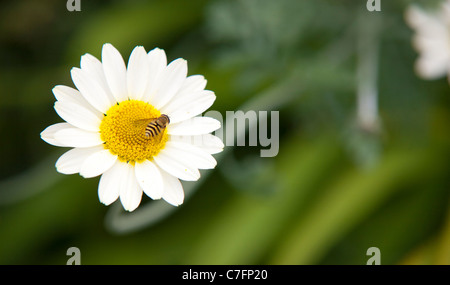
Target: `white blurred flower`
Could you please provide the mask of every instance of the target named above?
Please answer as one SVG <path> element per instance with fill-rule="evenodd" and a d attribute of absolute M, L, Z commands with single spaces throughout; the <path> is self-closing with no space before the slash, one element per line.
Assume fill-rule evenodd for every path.
<path fill-rule="evenodd" d="M 63 174 L 72 174 L 77 173 L 86 178 L 102 175 L 99 182 L 98 193 L 100 201 L 108 206 L 119 198 L 125 210 L 132 211 L 140 204 L 143 192 L 152 199 L 162 199 L 175 206 L 182 204 L 184 199 L 184 193 L 179 179 L 191 181 L 198 180 L 200 176 L 199 169 L 212 169 L 217 164 L 211 154 L 221 152 L 224 146 L 220 139 L 209 133 L 220 128 L 220 122 L 212 118 L 198 116 L 212 105 L 216 97 L 212 91 L 204 90 L 207 81 L 200 75 L 187 76 L 187 62 L 183 59 L 177 59 L 168 64 L 165 52 L 157 47 L 148 53 L 142 46 L 137 46 L 131 53 L 127 67 L 118 51 L 110 44 L 104 44 L 102 51 L 102 62 L 88 53 L 81 57 L 81 68 L 72 68 L 71 73 L 72 79 L 78 90 L 60 85 L 54 87 L 53 92 L 57 100 L 54 107 L 59 116 L 67 122 L 50 125 L 41 134 L 42 139 L 53 146 L 73 147 L 56 161 L 56 169 Z M 158 135 L 148 136 L 145 132 L 147 125 L 163 114 L 168 115 L 170 122 L 166 128 L 161 128 Z"/>
<path fill-rule="evenodd" d="M 410 6 L 406 11 L 405 17 L 408 24 L 415 32 L 413 39 L 413 46 L 419 53 L 419 57 L 415 64 L 415 69 L 418 75 L 425 79 L 436 79 L 449 74 L 450 68 L 450 0 L 444 0 L 436 11 L 426 11 L 414 5 Z"/>

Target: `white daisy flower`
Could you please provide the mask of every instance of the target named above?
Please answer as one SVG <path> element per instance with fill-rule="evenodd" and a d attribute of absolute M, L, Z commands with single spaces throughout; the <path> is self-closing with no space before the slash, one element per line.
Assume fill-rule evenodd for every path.
<path fill-rule="evenodd" d="M 405 17 L 408 24 L 415 32 L 413 39 L 413 46 L 419 53 L 419 57 L 415 64 L 416 73 L 421 77 L 425 79 L 436 79 L 449 74 L 450 68 L 450 0 L 446 0 L 440 4 L 438 11 L 426 11 L 414 5 L 410 6 L 406 11 Z"/>
<path fill-rule="evenodd" d="M 183 59 L 177 59 L 168 64 L 164 50 L 157 48 L 147 53 L 142 46 L 137 46 L 131 53 L 127 68 L 120 53 L 110 44 L 105 44 L 102 49 L 102 62 L 88 53 L 81 57 L 81 68 L 72 68 L 71 77 L 78 90 L 62 85 L 55 86 L 53 90 L 56 100 L 54 107 L 59 116 L 67 122 L 50 125 L 41 134 L 41 138 L 48 143 L 57 146 L 73 148 L 61 156 L 56 163 L 57 171 L 64 174 L 73 174 L 78 173 L 85 178 L 89 178 L 101 175 L 98 190 L 99 200 L 107 206 L 119 198 L 125 210 L 133 212 L 140 204 L 143 192 L 152 199 L 162 199 L 175 206 L 183 204 L 184 194 L 180 180 L 193 181 L 200 179 L 199 169 L 213 169 L 217 164 L 211 154 L 221 152 L 224 146 L 221 140 L 210 133 L 220 128 L 220 122 L 212 118 L 198 116 L 212 105 L 216 97 L 212 91 L 204 90 L 207 81 L 200 75 L 187 76 L 187 62 Z"/>

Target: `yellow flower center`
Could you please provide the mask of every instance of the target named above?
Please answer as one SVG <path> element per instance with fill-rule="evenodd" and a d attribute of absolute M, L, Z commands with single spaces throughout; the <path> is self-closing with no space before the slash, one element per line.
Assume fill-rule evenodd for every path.
<path fill-rule="evenodd" d="M 152 157 L 158 154 L 161 149 L 163 149 L 168 139 L 168 135 L 165 128 L 156 136 L 146 136 L 146 126 L 162 114 L 150 104 L 136 100 L 128 100 L 119 103 L 111 107 L 106 113 L 100 125 L 101 138 L 104 142 L 105 149 L 109 149 L 113 155 L 117 155 L 121 161 L 134 163 L 152 159 Z"/>

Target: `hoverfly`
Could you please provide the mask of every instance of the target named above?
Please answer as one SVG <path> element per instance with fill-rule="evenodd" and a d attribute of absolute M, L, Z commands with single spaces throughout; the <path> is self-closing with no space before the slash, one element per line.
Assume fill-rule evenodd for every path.
<path fill-rule="evenodd" d="M 170 122 L 170 120 L 168 116 L 164 114 L 163 114 L 159 117 L 154 119 L 149 123 L 147 125 L 145 129 L 145 134 L 146 138 L 156 137 L 158 135 L 165 129 Z"/>

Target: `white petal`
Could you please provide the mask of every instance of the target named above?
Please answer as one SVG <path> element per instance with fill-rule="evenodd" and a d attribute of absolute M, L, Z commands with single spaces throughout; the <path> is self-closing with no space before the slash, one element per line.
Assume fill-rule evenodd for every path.
<path fill-rule="evenodd" d="M 72 174 L 80 172 L 81 166 L 86 159 L 91 155 L 97 152 L 104 150 L 103 146 L 95 146 L 97 147 L 85 148 L 74 148 L 64 153 L 56 162 L 56 168 L 58 172 L 65 174 Z"/>
<path fill-rule="evenodd" d="M 99 198 L 100 202 L 106 205 L 109 205 L 118 199 L 120 191 L 122 176 L 124 174 L 123 167 L 123 163 L 116 161 L 116 163 L 107 171 L 102 175 L 99 182 L 98 193 Z"/>
<path fill-rule="evenodd" d="M 202 143 L 200 146 L 201 148 L 211 154 L 214 154 L 222 152 L 224 148 L 224 144 L 220 138 L 211 134 L 206 134 L 201 136 L 202 138 Z"/>
<path fill-rule="evenodd" d="M 160 172 L 158 168 L 153 162 L 147 160 L 143 162 L 135 164 L 135 171 L 137 180 L 146 195 L 153 199 L 161 199 L 163 191 L 163 181 Z"/>
<path fill-rule="evenodd" d="M 210 154 L 198 147 L 188 143 L 172 141 L 168 141 L 165 146 L 164 149 L 174 155 L 178 157 L 182 158 L 197 168 L 202 169 L 211 169 L 215 167 L 217 163 L 215 159 Z"/>
<path fill-rule="evenodd" d="M 425 79 L 437 79 L 445 75 L 447 72 L 449 68 L 449 62 L 447 61 L 443 61 L 432 58 L 430 59 L 422 57 L 416 61 L 415 66 L 415 70 L 419 76 Z"/>
<path fill-rule="evenodd" d="M 81 93 L 86 100 L 95 108 L 102 113 L 106 113 L 106 112 L 114 103 L 98 82 L 94 79 L 88 74 L 82 70 L 78 68 L 72 68 L 71 73 L 72 79 L 77 88 Z"/>
<path fill-rule="evenodd" d="M 117 159 L 116 155 L 111 154 L 110 150 L 106 149 L 102 149 L 86 158 L 86 159 L 81 166 L 80 175 L 86 178 L 94 177 L 100 175 L 106 171 L 113 166 Z"/>
<path fill-rule="evenodd" d="M 155 48 L 148 53 L 148 61 L 149 69 L 148 84 L 145 92 L 142 98 L 143 101 L 148 102 L 153 102 L 153 98 L 156 96 L 156 91 L 159 87 L 160 83 L 160 78 L 164 73 L 164 71 L 167 65 L 167 58 L 163 49 Z"/>
<path fill-rule="evenodd" d="M 43 130 L 40 134 L 41 138 L 46 142 L 50 144 L 55 146 L 66 147 L 67 145 L 55 139 L 55 133 L 61 130 L 69 128 L 73 128 L 73 126 L 67 123 L 58 123 L 50 126 Z"/>
<path fill-rule="evenodd" d="M 108 96 L 111 102 L 115 102 L 115 98 L 112 94 L 108 84 L 103 70 L 103 66 L 101 62 L 95 57 L 89 54 L 86 54 L 81 57 L 81 69 L 85 72 L 97 82 L 102 88 Z"/>
<path fill-rule="evenodd" d="M 99 128 L 101 121 L 96 114 L 92 112 L 88 109 L 79 104 L 66 101 L 56 101 L 54 107 L 56 111 L 60 117 L 72 125 L 88 131 L 99 131 Z"/>
<path fill-rule="evenodd" d="M 192 93 L 203 90 L 206 87 L 207 81 L 202 75 L 192 75 L 188 77 L 187 77 L 182 86 L 180 89 L 180 92 Z"/>
<path fill-rule="evenodd" d="M 224 145 L 221 139 L 218 137 L 211 134 L 203 134 L 205 135 L 187 136 L 171 136 L 170 140 L 176 142 L 182 142 L 191 144 L 201 148 L 203 150 L 210 154 L 214 154 L 219 153 L 223 151 Z"/>
<path fill-rule="evenodd" d="M 169 115 L 171 123 L 177 123 L 189 119 L 202 113 L 208 109 L 215 101 L 216 97 L 212 91 L 206 90 L 202 90 L 195 93 L 189 94 L 184 95 L 174 99 L 161 109 L 162 112 Z"/>
<path fill-rule="evenodd" d="M 139 185 L 136 178 L 135 171 L 133 166 L 127 163 L 121 163 L 124 165 L 123 168 L 124 173 L 120 182 L 119 182 L 121 186 L 119 191 L 120 197 L 121 202 L 125 210 L 130 211 L 130 212 L 136 209 L 139 205 L 141 201 L 142 197 L 142 190 Z"/>
<path fill-rule="evenodd" d="M 87 109 L 97 116 L 99 119 L 103 119 L 104 115 L 104 114 L 100 112 L 96 109 L 87 101 L 86 100 L 79 91 L 73 88 L 67 86 L 61 85 L 56 85 L 52 90 L 53 93 L 58 102 L 68 102 L 81 105 L 83 107 Z"/>
<path fill-rule="evenodd" d="M 419 7 L 415 5 L 411 5 L 406 9 L 405 14 L 405 19 L 408 24 L 414 29 L 418 29 L 424 26 L 431 21 L 432 21 L 432 18 L 420 8 Z"/>
<path fill-rule="evenodd" d="M 128 91 L 129 97 L 133 99 L 140 100 L 145 92 L 148 83 L 148 79 L 150 72 L 150 67 L 148 63 L 148 58 L 147 54 L 145 50 L 142 46 L 135 47 L 130 56 L 128 64 L 127 77 L 127 81 Z"/>
<path fill-rule="evenodd" d="M 160 78 L 161 82 L 157 91 L 156 95 L 150 103 L 158 109 L 159 109 L 172 99 L 172 98 L 180 88 L 182 84 L 185 80 L 187 75 L 187 64 L 186 60 L 180 58 L 171 62 L 167 67 L 164 72 L 163 76 Z"/>
<path fill-rule="evenodd" d="M 201 75 L 193 75 L 186 78 L 183 83 L 179 90 L 175 95 L 166 105 L 161 108 L 161 110 L 169 110 L 165 112 L 171 112 L 180 106 L 182 106 L 186 101 L 194 98 L 193 94 L 197 94 L 202 91 L 203 91 L 206 86 L 207 80 Z"/>
<path fill-rule="evenodd" d="M 78 102 L 81 104 L 84 104 L 81 102 L 87 102 L 82 96 L 80 92 L 74 88 L 63 85 L 56 85 L 52 90 L 53 93 L 57 101 L 65 101 L 67 100 L 73 102 L 73 101 Z"/>
<path fill-rule="evenodd" d="M 167 126 L 168 134 L 173 135 L 197 135 L 210 133 L 220 128 L 221 126 L 220 122 L 214 118 L 206 117 L 196 117 L 177 123 L 172 123 L 172 119 L 170 116 L 171 123 Z"/>
<path fill-rule="evenodd" d="M 429 37 L 415 35 L 413 39 L 413 45 L 416 50 L 420 51 L 422 57 L 425 54 L 431 57 L 448 57 L 450 44 L 448 41 L 449 37 L 444 36 L 434 37 Z"/>
<path fill-rule="evenodd" d="M 441 17 L 445 22 L 448 26 L 450 18 L 450 2 L 447 0 L 446 2 L 442 2 L 441 5 Z"/>
<path fill-rule="evenodd" d="M 113 96 L 116 98 L 117 102 L 120 102 L 128 99 L 127 81 L 126 68 L 125 63 L 121 55 L 117 49 L 110 44 L 104 44 L 102 50 L 102 60 L 103 70 L 109 87 Z"/>
<path fill-rule="evenodd" d="M 90 147 L 99 145 L 103 144 L 103 143 L 98 132 L 92 132 L 83 130 L 76 127 L 68 127 L 55 132 L 54 137 L 57 141 L 67 146 L 74 147 Z"/>
<path fill-rule="evenodd" d="M 82 95 L 79 91 L 73 88 L 67 86 L 61 85 L 56 85 L 52 90 L 53 93 L 58 102 L 65 103 L 76 104 L 81 106 L 85 109 L 89 111 L 93 115 L 94 115 L 100 120 L 104 119 L 104 114 L 93 107 Z"/>
<path fill-rule="evenodd" d="M 179 180 L 175 177 L 171 175 L 164 171 L 160 171 L 164 182 L 164 192 L 162 198 L 167 202 L 175 206 L 181 205 L 183 203 L 184 197 L 184 192 L 181 184 Z"/>
<path fill-rule="evenodd" d="M 207 81 L 206 80 L 202 75 L 193 75 L 186 78 L 183 83 L 179 90 L 172 99 L 167 105 L 171 105 L 173 104 L 180 99 L 182 99 L 186 96 L 190 97 L 192 93 L 193 94 L 198 92 L 203 91 L 206 86 Z M 174 105 L 178 105 L 180 104 L 176 104 Z"/>
<path fill-rule="evenodd" d="M 442 19 L 435 13 L 429 13 L 414 5 L 408 8 L 405 13 L 405 19 L 408 24 L 419 34 L 433 37 L 441 35 L 445 35 L 445 32 L 447 29 L 446 23 L 443 21 L 446 19 Z"/>
<path fill-rule="evenodd" d="M 174 151 L 166 145 L 164 149 L 163 149 L 155 156 L 153 158 L 156 164 L 161 168 L 170 174 L 174 176 L 183 180 L 190 181 L 195 181 L 200 178 L 200 174 L 197 168 L 184 156 L 182 152 Z"/>

